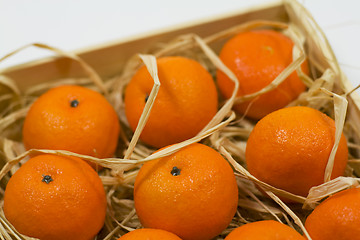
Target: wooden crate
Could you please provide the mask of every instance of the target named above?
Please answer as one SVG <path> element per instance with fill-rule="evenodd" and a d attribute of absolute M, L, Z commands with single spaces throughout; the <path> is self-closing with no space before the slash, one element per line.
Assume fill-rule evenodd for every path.
<path fill-rule="evenodd" d="M 144 34 L 85 49 L 67 55 L 76 56 L 72 58 L 61 56 L 48 58 L 4 69 L 1 74 L 12 80 L 19 90 L 19 96 L 28 89 L 38 84 L 55 82 L 67 78 L 73 78 L 88 77 L 80 63 L 73 59 L 78 57 L 85 62 L 104 80 L 118 76 L 123 72 L 126 62 L 134 55 L 140 53 L 146 53 L 157 47 L 159 43 L 166 43 L 181 35 L 188 34 L 194 34 L 204 39 L 212 35 L 243 23 L 259 20 L 268 21 L 275 21 L 295 26 L 306 36 L 305 49 L 309 59 L 313 66 L 313 72 L 319 77 L 325 73 L 329 73 L 334 81 L 333 92 L 340 96 L 345 96 L 348 102 L 347 114 L 345 121 L 351 133 L 349 137 L 354 146 L 360 142 L 360 124 L 354 124 L 360 121 L 360 99 L 356 93 L 352 91 L 353 87 L 341 70 L 326 38 L 309 13 L 297 1 L 288 0 L 284 1 L 276 1 L 271 4 L 241 10 L 236 12 L 170 28 Z M 217 54 L 224 43 L 225 39 L 208 43 Z M 9 94 L 9 87 L 0 86 L 0 94 Z M 359 154 L 354 147 L 352 151 L 354 158 L 359 158 Z M 7 107 L 0 104 L 0 110 Z M 356 174 L 358 166 L 353 166 Z M 3 120 L 8 116 L 4 116 Z"/>

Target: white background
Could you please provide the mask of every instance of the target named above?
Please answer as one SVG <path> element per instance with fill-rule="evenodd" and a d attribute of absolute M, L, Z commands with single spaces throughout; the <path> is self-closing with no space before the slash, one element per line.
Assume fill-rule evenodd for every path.
<path fill-rule="evenodd" d="M 101 1 L 89 0 L 0 0 L 0 58 L 12 51 L 29 43 L 40 42 L 65 50 L 70 51 L 105 43 L 142 33 L 163 28 L 237 11 L 249 7 L 271 2 L 270 0 L 183 0 L 179 1 L 163 0 L 105 0 Z M 355 86 L 360 84 L 360 1 L 356 0 L 299 0 L 313 15 L 326 34 L 345 73 Z M 47 51 L 31 48 L 20 53 L 0 63 L 0 69 L 39 58 L 50 55 Z"/>

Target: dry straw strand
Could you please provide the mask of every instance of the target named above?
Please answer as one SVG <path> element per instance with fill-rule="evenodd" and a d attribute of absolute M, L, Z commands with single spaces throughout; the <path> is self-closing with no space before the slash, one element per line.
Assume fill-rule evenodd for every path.
<path fill-rule="evenodd" d="M 242 190 L 246 192 L 251 198 L 255 200 L 256 205 L 253 204 L 254 202 L 247 201 L 248 206 L 244 205 L 242 206 L 246 208 L 253 207 L 254 210 L 258 211 L 262 211 L 260 210 L 259 210 L 259 206 L 267 212 L 271 214 L 276 220 L 282 223 L 282 222 L 278 216 L 277 215 L 277 214 L 281 214 L 283 213 L 276 208 L 268 206 L 264 203 L 259 200 L 251 191 L 244 187 L 239 186 Z"/>
<path fill-rule="evenodd" d="M 0 213 L 0 232 L 2 237 L 5 237 L 6 240 L 13 240 L 13 238 L 11 236 L 15 237 L 15 239 L 22 240 L 39 240 L 36 238 L 28 237 L 19 233 L 8 221 L 5 217 L 3 210 L 1 210 Z"/>
<path fill-rule="evenodd" d="M 155 56 L 149 55 L 139 55 L 139 56 L 142 60 L 147 68 L 154 82 L 154 84 L 149 96 L 148 100 L 147 100 L 143 111 L 141 115 L 137 126 L 133 136 L 127 149 L 124 158 L 126 159 L 130 157 L 133 151 L 142 131 L 150 115 L 151 111 L 152 108 L 161 85 L 159 80 L 157 68 L 157 64 Z"/>
<path fill-rule="evenodd" d="M 1 75 L 1 71 L 0 73 L 0 83 L 6 86 L 12 90 L 16 95 L 20 96 L 21 93 L 14 81 L 10 78 L 4 75 Z"/>
<path fill-rule="evenodd" d="M 217 41 L 228 38 L 238 33 L 252 30 L 257 28 L 270 27 L 277 29 L 284 29 L 288 28 L 288 24 L 283 22 L 274 21 L 260 20 L 252 20 L 254 21 L 249 21 L 224 30 L 207 37 L 203 40 L 207 43 L 209 43 Z"/>
<path fill-rule="evenodd" d="M 269 191 L 273 192 L 282 197 L 284 197 L 296 202 L 303 203 L 305 202 L 305 198 L 297 195 L 292 194 L 283 190 L 279 189 L 276 188 L 259 180 L 248 172 L 245 168 L 235 161 L 233 158 L 227 151 L 222 145 L 219 150 L 225 157 L 239 174 L 243 177 L 250 180 L 259 186 L 267 191 Z"/>
<path fill-rule="evenodd" d="M 162 157 L 167 156 L 174 153 L 180 149 L 191 144 L 198 142 L 203 139 L 211 135 L 217 131 L 223 128 L 235 119 L 235 113 L 231 111 L 231 115 L 226 120 L 211 128 L 205 131 L 200 135 L 198 135 L 190 139 L 184 141 L 180 143 L 174 144 L 168 147 L 154 153 L 147 157 L 142 160 L 142 162 L 153 160 Z"/>
<path fill-rule="evenodd" d="M 13 55 L 27 48 L 32 46 L 52 51 L 61 56 L 63 56 L 72 59 L 76 61 L 80 64 L 84 71 L 100 90 L 106 95 L 108 95 L 108 92 L 104 85 L 104 84 L 101 78 L 97 73 L 97 72 L 92 69 L 87 63 L 78 56 L 75 54 L 67 52 L 64 51 L 55 47 L 51 46 L 41 43 L 32 43 L 19 48 L 6 55 L 0 59 L 0 62 Z"/>
<path fill-rule="evenodd" d="M 327 163 L 324 176 L 324 180 L 325 182 L 330 181 L 332 170 L 334 165 L 335 157 L 336 152 L 338 147 L 343 130 L 343 128 L 345 121 L 348 103 L 347 99 L 344 97 L 340 96 L 325 89 L 322 89 L 325 93 L 333 97 L 334 104 L 335 122 L 335 129 L 336 127 L 335 136 L 335 140 Z"/>
<path fill-rule="evenodd" d="M 15 122 L 20 119 L 25 117 L 29 109 L 29 107 L 26 107 L 14 112 L 0 119 L 0 132 L 3 132 L 7 127 Z"/>
<path fill-rule="evenodd" d="M 298 68 L 299 68 L 301 64 L 305 61 L 306 57 L 305 54 L 301 54 L 298 58 L 285 68 L 271 83 L 260 90 L 254 93 L 245 95 L 237 98 L 235 103 L 237 103 L 250 100 L 256 97 L 272 90 L 279 86 L 286 78 Z"/>
<path fill-rule="evenodd" d="M 266 191 L 267 194 L 277 203 L 292 217 L 294 221 L 302 230 L 308 240 L 312 240 L 312 239 L 305 228 L 303 224 L 299 218 L 284 202 L 280 200 L 280 198 L 276 196 L 273 192 L 269 191 Z"/>
<path fill-rule="evenodd" d="M 314 209 L 319 203 L 319 201 L 335 193 L 351 187 L 358 187 L 360 184 L 360 180 L 359 178 L 347 177 L 339 177 L 332 180 L 318 186 L 312 187 L 310 190 L 305 202 L 304 201 L 303 208 L 306 209 Z"/>
<path fill-rule="evenodd" d="M 217 124 L 230 112 L 233 105 L 239 87 L 239 83 L 236 76 L 235 75 L 220 59 L 203 40 L 199 37 L 195 35 L 194 38 L 196 42 L 201 48 L 214 65 L 223 72 L 234 82 L 235 86 L 233 92 L 231 96 L 223 106 L 216 114 L 213 118 L 203 129 L 199 134 Z"/>

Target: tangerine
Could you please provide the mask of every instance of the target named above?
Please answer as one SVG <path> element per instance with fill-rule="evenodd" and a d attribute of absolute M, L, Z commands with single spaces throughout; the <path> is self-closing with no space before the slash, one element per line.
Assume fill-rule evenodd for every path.
<path fill-rule="evenodd" d="M 161 85 L 148 120 L 140 136 L 141 140 L 149 145 L 160 148 L 165 146 L 183 141 L 194 136 L 202 130 L 217 112 L 218 103 L 216 87 L 212 77 L 209 73 L 201 64 L 194 60 L 183 57 L 173 56 L 171 57 L 164 57 L 157 59 L 158 70 L 158 74 Z M 125 96 L 125 110 L 127 119 L 132 130 L 135 131 L 147 99 L 153 87 L 153 80 L 145 66 L 143 66 L 137 72 L 131 80 L 126 89 Z"/>
<path fill-rule="evenodd" d="M 166 240 L 181 240 L 179 237 L 174 234 L 164 230 L 158 229 L 153 229 L 146 228 L 142 229 L 137 229 L 126 234 L 119 238 L 118 240 Z"/>
<path fill-rule="evenodd" d="M 229 164 L 217 151 L 203 144 L 195 143 L 181 149 L 177 152 L 171 155 L 145 163 L 141 168 L 136 178 L 134 189 L 134 199 L 136 212 L 143 226 L 149 228 L 157 228 L 166 230 L 172 232 L 183 239 L 194 239 L 201 240 L 210 239 L 221 233 L 230 223 L 237 209 L 238 197 L 238 192 L 236 180 L 232 169 Z"/>
<path fill-rule="evenodd" d="M 237 228 L 230 233 L 225 239 L 226 240 L 284 240 L 306 240 L 302 235 L 292 228 L 286 225 L 276 221 L 272 220 L 264 220 L 262 221 L 254 222 L 243 225 Z"/>
<path fill-rule="evenodd" d="M 106 195 L 101 181 L 98 175 L 87 163 L 80 159 L 75 157 L 68 157 L 46 154 L 41 154 L 30 159 L 18 169 L 10 179 L 6 187 L 4 198 L 4 212 L 6 217 L 9 221 L 20 233 L 43 240 L 61 240 L 65 239 L 88 240 L 93 239 L 100 230 L 104 224 L 106 211 Z"/>
<path fill-rule="evenodd" d="M 306 196 L 311 187 L 319 185 L 323 183 L 325 170 L 335 139 L 335 125 L 334 120 L 317 110 L 308 107 L 299 106 L 293 107 L 285 108 L 272 112 L 259 121 L 252 130 L 247 143 L 245 156 L 248 170 L 252 174 L 258 179 L 271 185 L 297 195 Z M 331 179 L 343 175 L 347 164 L 348 154 L 347 142 L 343 134 L 342 134 L 335 158 Z"/>
<path fill-rule="evenodd" d="M 120 127 L 117 115 L 114 109 L 103 95 L 92 90 L 84 87 L 72 85 L 67 85 L 51 89 L 42 95 L 32 104 L 26 117 L 23 127 L 23 141 L 26 149 L 30 149 L 34 148 L 41 149 L 64 150 L 100 158 L 111 157 L 114 153 L 117 145 Z"/>
<path fill-rule="evenodd" d="M 237 76 L 239 83 L 239 88 L 236 96 L 243 96 L 257 92 L 271 83 L 292 61 L 292 50 L 294 45 L 291 39 L 279 32 L 272 30 L 255 30 L 246 32 L 240 33 L 226 42 L 221 51 L 219 57 L 228 68 Z M 306 88 L 304 84 L 298 76 L 296 72 L 294 72 L 276 88 L 259 96 L 254 100 L 248 101 L 234 105 L 234 109 L 241 114 L 245 114 L 249 117 L 258 120 L 271 112 L 284 107 L 299 96 Z M 223 96 L 229 99 L 232 94 L 235 84 L 222 71 L 218 70 L 217 75 L 218 86 Z M 307 74 L 308 72 L 307 61 L 302 66 L 302 70 Z"/>
<path fill-rule="evenodd" d="M 324 240 L 322 239 L 331 240 L 351 240 L 360 239 L 360 188 L 354 188 L 341 191 L 328 198 L 314 209 L 312 213 L 307 218 L 305 222 L 305 227 L 313 240 Z"/>

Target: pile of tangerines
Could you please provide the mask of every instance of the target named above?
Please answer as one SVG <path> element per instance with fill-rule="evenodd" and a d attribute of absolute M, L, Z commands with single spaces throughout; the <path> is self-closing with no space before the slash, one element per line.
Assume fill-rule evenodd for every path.
<path fill-rule="evenodd" d="M 27 150 L 37 149 L 65 150 L 75 154 L 34 154 L 9 178 L 4 195 L 4 213 L 6 218 L 20 234 L 45 240 L 67 239 L 88 240 L 95 238 L 104 225 L 108 200 L 99 173 L 104 170 L 100 165 L 82 160 L 81 155 L 105 158 L 118 157 L 117 146 L 122 132 L 117 112 L 103 95 L 86 87 L 65 84 L 51 89 L 36 99 L 29 109 L 22 128 L 23 144 Z M 203 142 L 188 145 L 169 155 L 144 163 L 137 174 L 133 189 L 133 197 L 136 213 L 142 227 L 117 237 L 122 240 L 139 239 L 164 239 L 205 240 L 215 239 L 228 228 L 239 209 L 238 180 L 231 165 L 215 148 Z M 298 98 L 307 88 L 295 71 L 274 89 L 246 102 L 237 103 L 232 107 L 240 118 L 245 117 L 256 123 L 248 138 L 245 155 L 247 170 L 260 181 L 293 194 L 306 197 L 312 187 L 324 184 L 324 172 L 335 141 L 335 124 L 333 119 L 318 110 L 304 106 L 286 107 L 289 103 Z M 219 99 L 227 99 L 233 94 L 234 82 L 220 70 L 213 77 L 205 67 L 195 60 L 179 56 L 169 56 L 156 59 L 161 86 L 146 124 L 140 135 L 140 141 L 155 150 L 161 150 L 195 136 L 210 122 L 219 109 Z M 268 85 L 292 62 L 294 45 L 291 39 L 281 32 L 273 30 L 255 30 L 240 33 L 226 42 L 219 55 L 220 59 L 236 76 L 239 82 L 238 97 L 259 91 Z M 333 239 L 356 239 L 360 232 L 360 189 L 354 188 L 335 194 L 324 201 L 306 218 L 305 226 L 312 240 Z M 227 232 L 225 240 L 246 239 L 306 239 L 306 236 L 289 226 L 274 220 L 260 220 L 251 223 L 241 224 Z M 134 132 L 153 86 L 153 79 L 144 65 L 132 77 L 126 88 L 124 100 L 127 124 Z M 347 139 L 342 135 L 335 156 L 331 179 L 344 175 L 348 160 Z M 306 60 L 300 67 L 305 74 L 310 74 Z M 283 198 L 284 203 L 293 204 L 290 199 Z"/>

